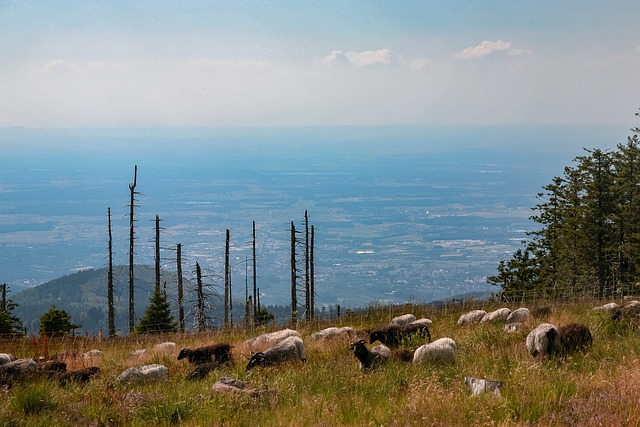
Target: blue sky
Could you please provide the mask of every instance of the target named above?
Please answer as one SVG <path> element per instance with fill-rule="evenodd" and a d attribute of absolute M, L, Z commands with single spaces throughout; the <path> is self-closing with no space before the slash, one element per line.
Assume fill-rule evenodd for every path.
<path fill-rule="evenodd" d="M 638 125 L 634 115 L 640 106 L 640 32 L 636 21 L 640 14 L 639 1 L 431 1 L 180 1 L 0 1 L 0 127 L 124 127 L 392 125 L 597 124 Z"/>

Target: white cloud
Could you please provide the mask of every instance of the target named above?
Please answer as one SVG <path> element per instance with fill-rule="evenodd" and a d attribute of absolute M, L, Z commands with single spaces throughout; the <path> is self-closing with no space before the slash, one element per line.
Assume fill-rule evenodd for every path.
<path fill-rule="evenodd" d="M 499 52 L 504 52 L 511 56 L 530 54 L 530 51 L 525 49 L 513 48 L 511 43 L 499 39 L 496 41 L 483 41 L 475 46 L 469 47 L 454 55 L 455 58 L 467 59 L 484 57 Z"/>
<path fill-rule="evenodd" d="M 393 61 L 393 56 L 391 50 L 385 48 L 373 51 L 350 51 L 344 52 L 339 50 L 335 50 L 329 55 L 323 59 L 323 62 L 328 65 L 339 64 L 350 64 L 359 67 L 365 67 L 378 64 L 387 65 L 391 65 Z"/>

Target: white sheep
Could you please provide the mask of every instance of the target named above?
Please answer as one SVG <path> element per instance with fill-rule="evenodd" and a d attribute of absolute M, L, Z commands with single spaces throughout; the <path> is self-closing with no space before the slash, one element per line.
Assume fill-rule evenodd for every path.
<path fill-rule="evenodd" d="M 506 320 L 511 313 L 511 310 L 508 308 L 500 308 L 498 309 L 486 314 L 481 320 L 480 323 L 491 323 Z"/>
<path fill-rule="evenodd" d="M 255 351 L 270 347 L 292 336 L 301 337 L 299 332 L 289 329 L 284 329 L 277 331 L 263 334 L 257 337 L 251 338 L 245 341 L 245 345 L 250 349 Z"/>
<path fill-rule="evenodd" d="M 458 320 L 456 325 L 460 326 L 469 325 L 479 323 L 482 319 L 487 313 L 483 310 L 473 310 L 469 312 L 462 314 Z"/>
<path fill-rule="evenodd" d="M 117 377 L 114 384 L 119 384 L 123 383 L 126 384 L 130 383 L 141 384 L 147 384 L 162 380 L 168 380 L 168 369 L 166 366 L 159 364 L 150 364 L 152 365 L 147 365 L 128 368 Z"/>
<path fill-rule="evenodd" d="M 554 325 L 547 323 L 542 323 L 532 330 L 526 337 L 526 346 L 531 355 L 535 357 L 541 355 L 552 356 L 562 351 L 562 345 L 558 328 Z"/>
<path fill-rule="evenodd" d="M 7 364 L 11 362 L 16 359 L 10 354 L 4 353 L 0 353 L 0 366 Z"/>
<path fill-rule="evenodd" d="M 401 325 L 403 325 L 411 323 L 415 321 L 416 317 L 412 314 L 403 314 L 405 315 L 398 316 L 392 319 L 390 323 L 395 323 Z"/>
<path fill-rule="evenodd" d="M 415 320 L 409 324 L 414 325 L 425 326 L 428 328 L 430 328 L 432 324 L 432 322 L 430 319 L 426 318 L 423 318 Z"/>
<path fill-rule="evenodd" d="M 357 332 L 356 330 L 350 327 L 330 327 L 316 332 L 311 335 L 311 338 L 315 340 L 322 340 L 343 339 L 347 339 L 351 340 L 356 336 Z"/>
<path fill-rule="evenodd" d="M 254 353 L 249 360 L 246 369 L 249 370 L 256 366 L 263 366 L 263 367 L 296 360 L 306 361 L 304 348 L 304 344 L 301 338 L 297 336 L 290 336 L 274 346 L 267 349 L 263 352 Z"/>
<path fill-rule="evenodd" d="M 530 321 L 532 317 L 530 312 L 528 308 L 521 307 L 511 312 L 511 314 L 507 317 L 506 322 L 511 323 L 521 322 L 525 323 Z"/>
<path fill-rule="evenodd" d="M 599 306 L 595 307 L 591 310 L 598 311 L 605 311 L 610 312 L 615 309 L 619 307 L 619 305 L 618 304 L 614 302 L 612 302 Z"/>
<path fill-rule="evenodd" d="M 465 377 L 464 380 L 466 387 L 471 391 L 473 396 L 478 396 L 485 392 L 493 392 L 496 396 L 500 397 L 501 395 L 500 388 L 504 385 L 503 381 L 494 380 L 490 380 L 481 378 Z"/>
<path fill-rule="evenodd" d="M 436 362 L 455 363 L 456 360 L 457 346 L 454 340 L 450 338 L 441 338 L 430 343 L 421 346 L 416 349 L 413 358 L 413 364 L 416 365 L 428 362 Z"/>

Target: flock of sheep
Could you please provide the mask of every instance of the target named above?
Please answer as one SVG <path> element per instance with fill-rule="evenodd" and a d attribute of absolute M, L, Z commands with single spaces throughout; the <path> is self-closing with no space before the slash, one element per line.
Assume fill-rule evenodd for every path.
<path fill-rule="evenodd" d="M 416 365 L 427 363 L 456 363 L 457 347 L 455 340 L 448 337 L 431 340 L 431 319 L 417 319 L 411 313 L 393 319 L 388 323 L 369 330 L 359 331 L 349 327 L 331 327 L 311 334 L 310 338 L 317 341 L 342 339 L 351 343 L 350 348 L 363 372 L 370 371 L 393 359 Z M 0 353 L 0 385 L 8 387 L 30 378 L 44 377 L 57 379 L 63 386 L 70 382 L 85 383 L 101 373 L 101 369 L 93 365 L 81 370 L 69 371 L 62 357 L 53 357 L 45 359 L 18 359 L 8 354 Z M 593 338 L 589 328 L 581 323 L 571 323 L 558 327 L 549 323 L 541 323 L 530 330 L 525 341 L 526 348 L 533 357 L 548 357 L 561 356 L 578 351 L 585 351 L 592 344 Z M 285 329 L 264 334 L 245 341 L 244 345 L 250 352 L 246 368 L 266 367 L 294 361 L 306 362 L 305 345 L 299 332 L 291 329 Z M 218 343 L 196 348 L 183 348 L 178 351 L 175 343 L 165 342 L 148 349 L 136 351 L 132 355 L 140 359 L 154 355 L 177 355 L 176 360 L 185 360 L 194 367 L 187 377 L 189 381 L 204 379 L 214 370 L 226 364 L 234 363 L 232 350 L 234 346 L 228 343 Z M 506 307 L 488 313 L 482 310 L 475 310 L 462 314 L 456 323 L 460 327 L 484 323 L 504 322 L 504 331 L 511 332 L 528 329 L 538 315 L 550 313 L 543 310 L 536 311 L 534 316 L 526 307 L 512 311 Z M 126 369 L 111 384 L 132 383 L 141 384 L 167 379 L 169 375 L 168 368 L 161 364 L 145 364 Z M 631 313 L 640 314 L 640 302 L 633 301 L 623 306 L 608 304 L 595 309 L 610 311 L 612 319 L 618 319 Z M 493 390 L 497 392 L 502 383 L 498 381 L 466 377 L 464 382 L 475 395 L 481 390 Z M 215 385 L 216 389 L 252 392 L 242 381 L 222 377 Z M 102 357 L 101 350 L 92 350 L 81 355 L 87 365 L 91 365 Z M 426 343 L 412 350 L 402 348 L 404 343 L 417 337 Z M 367 345 L 379 343 L 371 348 Z"/>

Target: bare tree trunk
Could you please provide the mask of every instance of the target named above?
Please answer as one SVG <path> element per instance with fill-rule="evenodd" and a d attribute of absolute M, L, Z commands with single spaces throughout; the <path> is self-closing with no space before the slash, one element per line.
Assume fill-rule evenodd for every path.
<path fill-rule="evenodd" d="M 293 323 L 297 323 L 298 318 L 297 303 L 297 294 L 296 283 L 297 279 L 296 268 L 296 255 L 295 251 L 296 245 L 295 232 L 295 226 L 293 221 L 291 221 L 291 315 Z"/>
<path fill-rule="evenodd" d="M 183 278 L 182 273 L 181 250 L 181 244 L 177 244 L 177 273 L 178 277 L 177 282 L 178 302 L 179 316 L 179 328 L 181 333 L 185 332 L 184 306 L 183 293 Z"/>
<path fill-rule="evenodd" d="M 230 294 L 230 284 L 229 251 L 230 233 L 228 229 L 226 230 L 225 253 L 225 274 L 224 281 L 225 279 L 224 296 L 224 326 L 226 329 L 229 325 L 229 316 Z"/>
<path fill-rule="evenodd" d="M 253 266 L 253 316 L 255 316 L 257 307 L 257 284 L 256 261 L 256 225 L 254 220 L 253 222 L 253 239 L 252 243 L 253 253 L 253 260 L 252 258 Z M 255 321 L 252 322 L 255 324 Z"/>
<path fill-rule="evenodd" d="M 158 215 L 156 215 L 155 222 L 155 287 L 156 291 L 160 291 L 160 270 L 161 272 L 160 265 L 160 220 Z"/>
<path fill-rule="evenodd" d="M 197 328 L 198 332 L 202 332 L 206 330 L 206 319 L 204 309 L 204 299 L 202 278 L 201 269 L 198 263 L 196 263 L 197 289 L 197 299 L 198 297 L 197 306 L 196 320 Z"/>
<path fill-rule="evenodd" d="M 311 319 L 313 320 L 315 317 L 315 284 L 314 261 L 314 246 L 315 236 L 314 227 L 312 224 L 311 229 L 311 234 L 310 257 L 310 293 Z"/>
<path fill-rule="evenodd" d="M 308 212 L 309 211 L 305 210 L 304 220 L 305 224 L 305 317 L 306 321 L 311 320 L 310 285 L 310 277 L 309 272 L 310 268 L 309 259 L 309 229 Z"/>
<path fill-rule="evenodd" d="M 129 260 L 129 332 L 133 333 L 135 329 L 135 319 L 134 284 L 134 217 L 135 195 L 136 194 L 135 190 L 137 179 L 137 165 L 134 166 L 134 179 L 132 184 L 129 184 L 130 194 L 130 212 L 129 216 L 130 222 L 130 237 Z"/>
<path fill-rule="evenodd" d="M 108 281 L 107 285 L 108 301 L 108 335 L 111 337 L 116 335 L 115 322 L 114 301 L 113 278 L 113 243 L 111 221 L 111 212 L 109 207 L 108 210 L 108 229 L 109 239 L 108 270 Z"/>
<path fill-rule="evenodd" d="M 7 298 L 6 296 L 7 292 L 7 284 L 5 283 L 2 284 L 2 288 L 1 295 L 2 293 L 1 300 L 1 305 L 0 309 L 4 312 L 6 313 L 7 311 L 7 302 L 6 304 Z"/>

